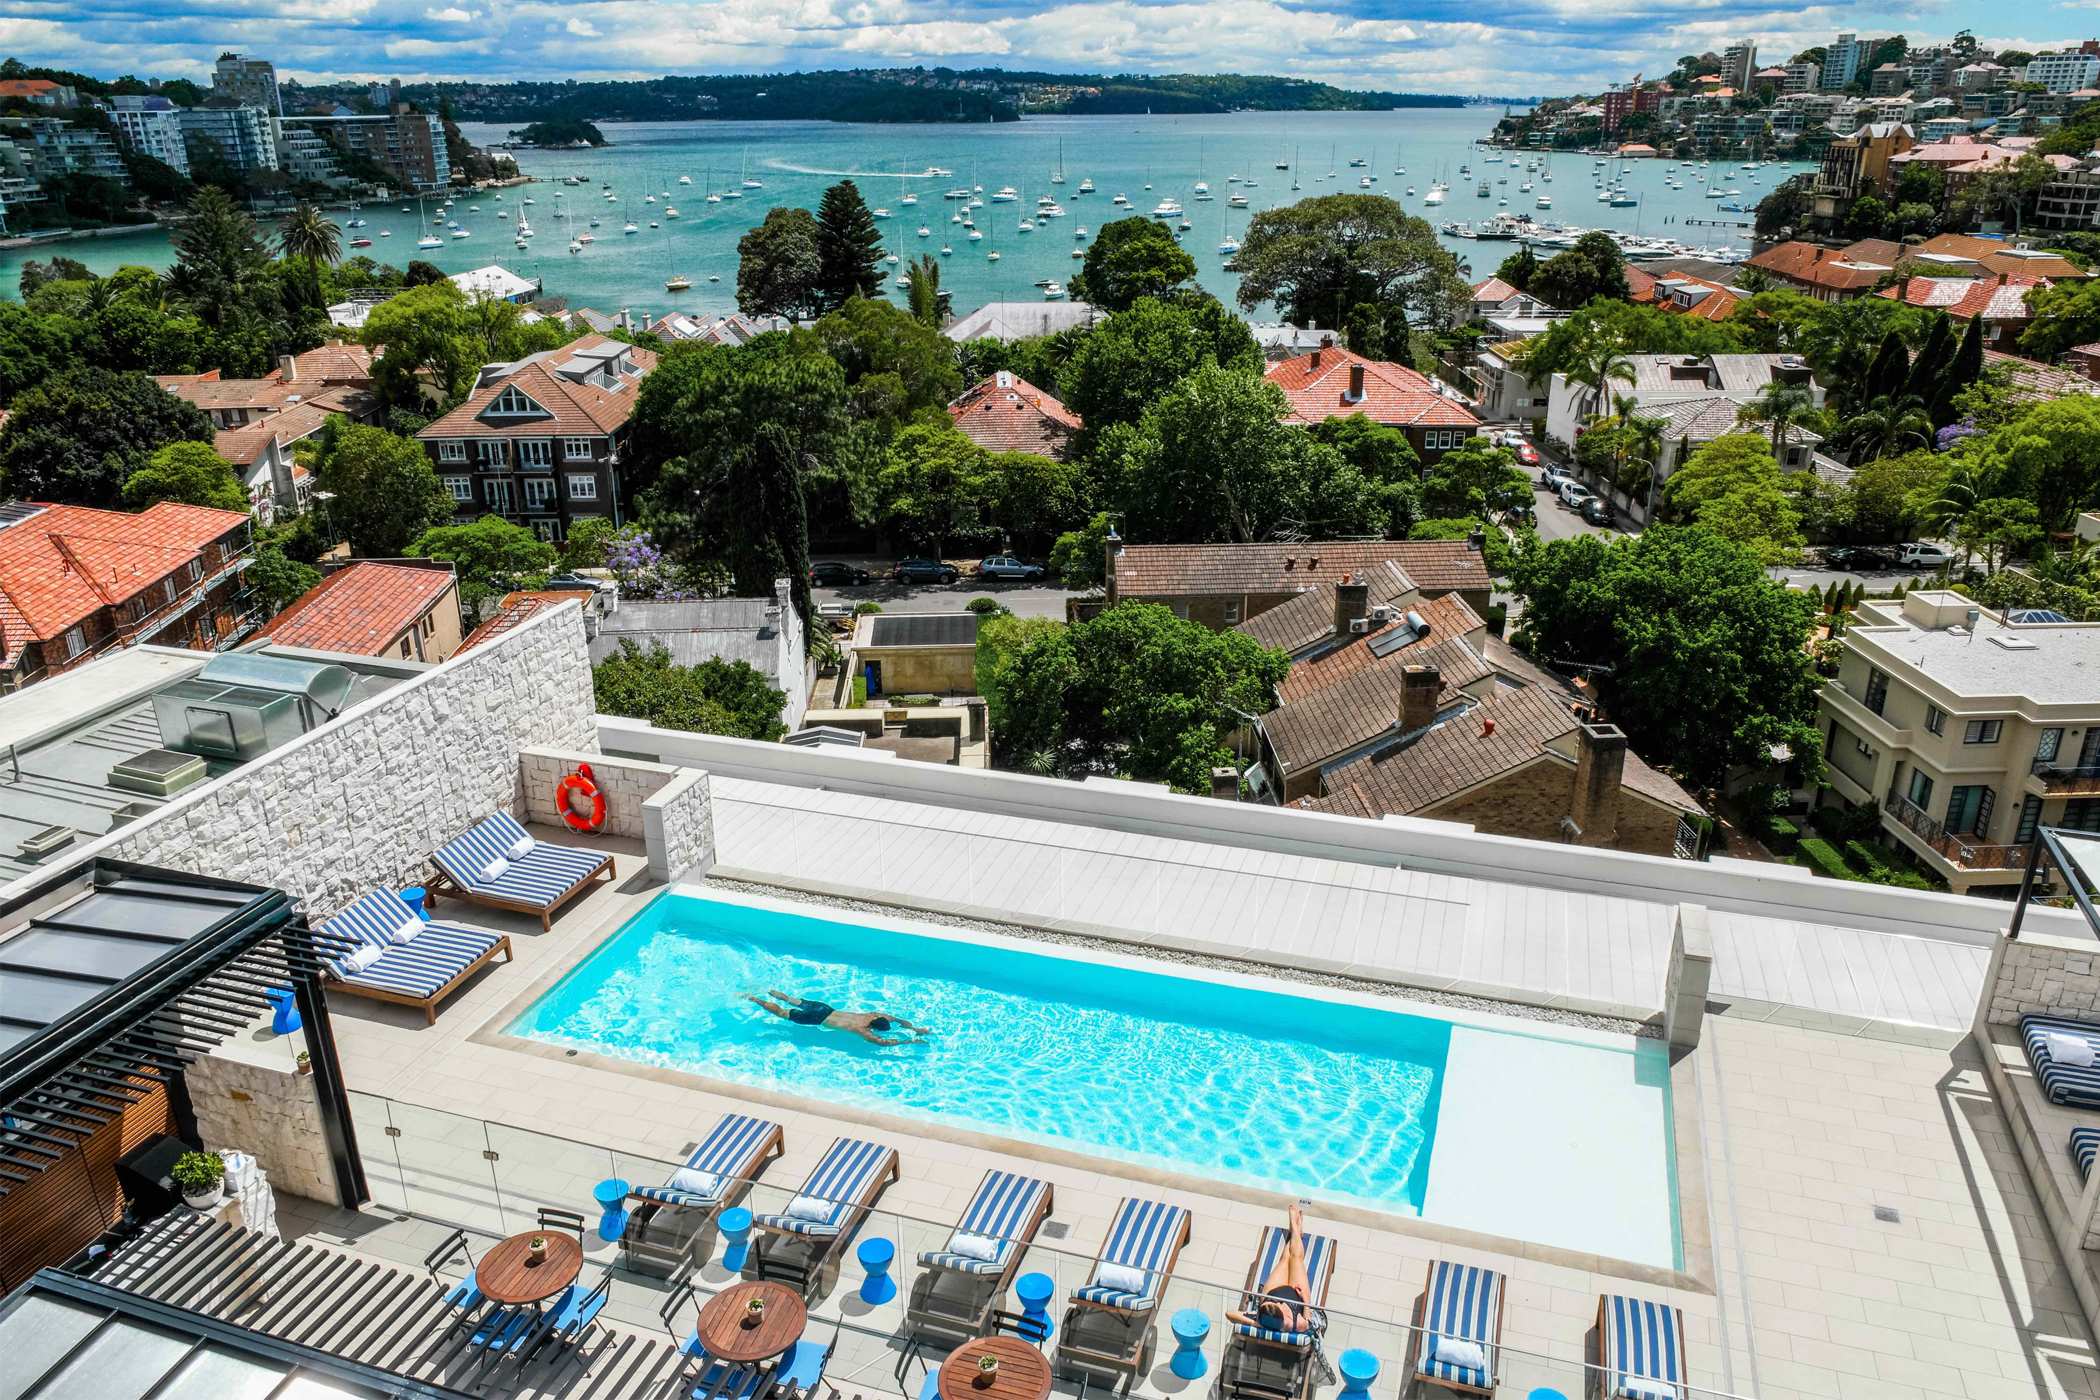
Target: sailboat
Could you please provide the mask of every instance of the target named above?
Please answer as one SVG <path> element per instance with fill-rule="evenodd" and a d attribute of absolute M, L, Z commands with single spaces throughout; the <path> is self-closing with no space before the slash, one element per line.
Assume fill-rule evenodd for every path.
<path fill-rule="evenodd" d="M 742 189 L 758 189 L 763 187 L 760 181 L 750 178 L 748 172 L 748 148 L 746 148 L 743 157 L 743 169 L 741 183 Z"/>
<path fill-rule="evenodd" d="M 1060 138 L 1059 147 L 1059 159 L 1057 172 L 1051 177 L 1051 183 L 1058 185 L 1066 183 L 1065 175 L 1063 142 Z"/>
<path fill-rule="evenodd" d="M 664 283 L 666 292 L 679 292 L 690 290 L 692 285 L 690 279 L 683 274 L 674 271 L 673 275 Z M 665 247 L 667 255 L 667 261 L 672 250 L 668 233 L 665 235 Z"/>
<path fill-rule="evenodd" d="M 444 246 L 444 241 L 433 233 L 426 232 L 419 240 L 417 245 L 419 249 L 425 249 L 436 248 Z M 419 223 L 425 211 L 424 202 L 420 196 L 418 202 L 418 217 Z M 438 221 L 442 223 L 442 215 Z"/>
<path fill-rule="evenodd" d="M 705 202 L 712 204 L 719 203 L 723 198 L 722 194 L 712 191 L 711 187 L 712 173 L 711 167 L 706 176 L 705 197 Z"/>
<path fill-rule="evenodd" d="M 1199 201 L 1209 201 L 1211 197 L 1208 184 L 1203 178 L 1203 145 L 1199 139 L 1198 177 L 1193 188 L 1194 192 L 1194 198 Z M 1147 189 L 1151 188 L 1148 177 Z"/>

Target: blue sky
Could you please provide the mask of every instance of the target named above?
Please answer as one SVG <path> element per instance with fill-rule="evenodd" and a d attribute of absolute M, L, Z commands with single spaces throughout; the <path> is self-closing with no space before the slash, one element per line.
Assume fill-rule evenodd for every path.
<path fill-rule="evenodd" d="M 1666 6 L 1647 0 L 1433 0 L 1401 6 L 1373 0 L 1047 0 L 1035 4 L 941 0 L 503 0 L 10 0 L 0 15 L 0 53 L 94 73 L 202 77 L 221 48 L 271 58 L 283 74 L 301 78 L 576 78 L 929 64 L 1091 71 L 1285 73 L 1358 87 L 1419 91 L 1551 94 L 1595 89 L 1611 79 L 1669 71 L 1678 55 L 1754 37 L 1762 61 L 1778 62 L 1843 30 L 1942 39 L 1967 26 L 1991 47 L 2041 48 L 2100 32 L 2094 4 L 2045 3 L 2029 20 L 2064 26 L 2008 35 L 1991 28 L 2004 9 L 1966 1 L 1892 10 L 1869 6 L 1783 7 L 1746 0 L 1705 0 Z"/>

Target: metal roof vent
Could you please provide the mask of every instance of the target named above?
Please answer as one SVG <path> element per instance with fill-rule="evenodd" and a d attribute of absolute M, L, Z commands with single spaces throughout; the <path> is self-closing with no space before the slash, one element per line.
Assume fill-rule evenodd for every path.
<path fill-rule="evenodd" d="M 113 788 L 166 798 L 206 778 L 209 772 L 203 758 L 165 748 L 147 750 L 117 764 L 108 772 L 107 783 Z"/>
<path fill-rule="evenodd" d="M 20 843 L 19 855 L 39 859 L 70 845 L 79 832 L 74 828 L 57 824 L 35 832 Z"/>

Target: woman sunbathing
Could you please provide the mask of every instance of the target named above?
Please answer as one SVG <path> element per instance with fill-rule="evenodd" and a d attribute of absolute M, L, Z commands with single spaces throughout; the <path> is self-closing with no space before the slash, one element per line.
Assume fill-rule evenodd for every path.
<path fill-rule="evenodd" d="M 771 988 L 768 995 L 779 998 L 778 1004 L 756 994 L 744 994 L 745 999 L 751 1000 L 766 1010 L 795 1024 L 833 1028 L 857 1034 L 875 1045 L 886 1047 L 923 1041 L 931 1031 L 904 1018 L 883 1013 L 841 1012 L 822 1002 L 789 995 Z M 886 1038 L 883 1034 L 892 1030 L 896 1025 L 918 1033 L 915 1037 Z"/>
<path fill-rule="evenodd" d="M 1238 1325 L 1287 1332 L 1305 1332 L 1313 1330 L 1314 1316 L 1310 1303 L 1312 1291 L 1303 1243 L 1302 1211 L 1294 1205 L 1289 1212 L 1289 1225 L 1282 1254 L 1255 1291 L 1257 1305 L 1252 1312 L 1227 1311 L 1227 1319 Z"/>

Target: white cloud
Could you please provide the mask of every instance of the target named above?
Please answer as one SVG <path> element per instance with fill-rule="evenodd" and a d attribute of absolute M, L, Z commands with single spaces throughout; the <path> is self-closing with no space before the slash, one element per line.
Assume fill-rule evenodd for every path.
<path fill-rule="evenodd" d="M 444 9 L 428 8 L 424 11 L 425 18 L 442 23 L 465 23 L 480 19 L 483 12 L 479 10 L 466 10 L 456 7 L 449 7 Z"/>
<path fill-rule="evenodd" d="M 566 28 L 567 32 L 574 35 L 589 37 L 599 37 L 599 31 L 588 22 L 580 18 L 572 18 L 567 21 Z"/>

